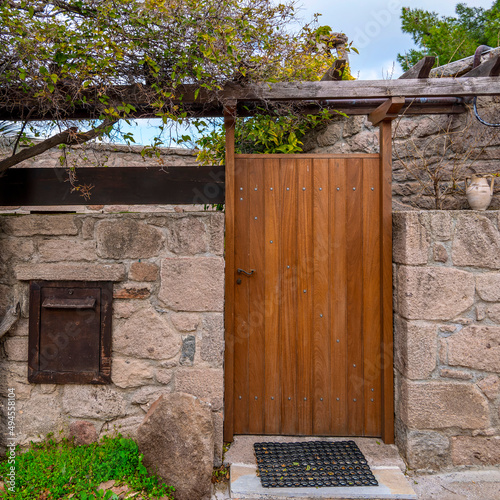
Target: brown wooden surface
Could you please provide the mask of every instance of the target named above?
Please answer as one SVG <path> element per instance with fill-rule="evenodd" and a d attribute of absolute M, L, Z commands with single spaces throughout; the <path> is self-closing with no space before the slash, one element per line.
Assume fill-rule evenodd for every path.
<path fill-rule="evenodd" d="M 77 183 L 81 185 L 91 185 L 90 198 L 85 200 L 77 191 L 72 191 L 72 187 L 68 181 L 68 174 L 65 168 L 16 168 L 7 170 L 0 179 L 0 206 L 19 206 L 128 204 L 202 204 L 223 203 L 225 198 L 224 189 L 224 166 L 148 167 L 110 167 L 80 168 L 76 170 Z"/>
<path fill-rule="evenodd" d="M 417 79 L 428 78 L 433 67 L 436 59 L 434 56 L 425 56 L 412 67 L 407 71 L 400 76 L 399 79 Z"/>
<path fill-rule="evenodd" d="M 488 76 L 493 77 L 498 77 L 500 73 L 500 54 L 492 56 L 492 57 L 475 68 L 466 73 L 462 78 L 471 77 L 484 77 Z"/>
<path fill-rule="evenodd" d="M 382 421 L 384 370 L 392 369 L 392 358 L 382 359 L 382 352 L 389 353 L 382 342 L 383 326 L 381 288 L 393 268 L 381 269 L 388 262 L 382 252 L 382 242 L 386 234 L 382 228 L 382 179 L 379 155 L 352 155 L 348 158 L 291 156 L 277 157 L 237 155 L 235 162 L 234 222 L 235 232 L 235 261 L 227 273 L 236 285 L 234 309 L 234 377 L 233 414 L 225 413 L 234 423 L 234 433 L 255 434 L 381 436 L 384 428 L 391 426 Z M 255 271 L 251 277 L 236 273 L 236 268 Z"/>
<path fill-rule="evenodd" d="M 385 119 L 390 118 L 394 118 L 398 116 L 398 114 L 406 102 L 404 97 L 394 97 L 386 100 L 386 102 L 378 107 L 376 110 L 369 114 L 368 119 L 372 124 L 372 125 L 376 125 Z"/>

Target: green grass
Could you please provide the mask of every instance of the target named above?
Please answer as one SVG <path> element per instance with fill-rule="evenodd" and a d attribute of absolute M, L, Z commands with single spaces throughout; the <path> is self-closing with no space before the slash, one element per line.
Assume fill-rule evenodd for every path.
<path fill-rule="evenodd" d="M 16 483 L 15 492 L 8 492 L 8 474 L 10 466 L 7 459 L 0 463 L 0 476 L 5 483 L 6 494 L 1 498 L 34 500 L 40 498 L 49 500 L 64 499 L 73 493 L 72 500 L 109 499 L 119 498 L 109 492 L 105 495 L 103 491 L 97 491 L 100 483 L 113 479 L 119 484 L 126 484 L 136 491 L 140 491 L 144 498 L 160 498 L 164 496 L 173 498 L 173 488 L 160 483 L 157 477 L 149 475 L 142 461 L 142 457 L 135 442 L 119 435 L 114 437 L 104 436 L 98 444 L 76 446 L 72 441 L 65 439 L 59 442 L 49 439 L 42 443 L 32 443 L 28 451 L 16 456 Z"/>

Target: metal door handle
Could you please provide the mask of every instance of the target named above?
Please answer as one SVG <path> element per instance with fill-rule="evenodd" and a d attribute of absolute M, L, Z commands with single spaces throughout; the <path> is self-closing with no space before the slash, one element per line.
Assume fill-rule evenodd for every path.
<path fill-rule="evenodd" d="M 237 271 L 238 274 L 245 274 L 247 276 L 252 276 L 250 275 L 254 274 L 255 270 L 252 269 L 250 272 L 248 272 L 242 269 L 238 268 Z"/>

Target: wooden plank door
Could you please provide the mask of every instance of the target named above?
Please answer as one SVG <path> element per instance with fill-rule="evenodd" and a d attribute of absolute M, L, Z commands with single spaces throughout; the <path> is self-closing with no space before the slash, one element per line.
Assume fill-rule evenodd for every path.
<path fill-rule="evenodd" d="M 256 434 L 374 436 L 382 436 L 383 395 L 382 324 L 382 193 L 379 155 L 236 155 L 234 173 L 234 260 L 227 272 L 234 283 L 234 312 L 230 346 L 232 366 L 228 367 L 233 374 L 230 401 L 226 401 L 226 419 L 231 419 L 233 434 Z"/>

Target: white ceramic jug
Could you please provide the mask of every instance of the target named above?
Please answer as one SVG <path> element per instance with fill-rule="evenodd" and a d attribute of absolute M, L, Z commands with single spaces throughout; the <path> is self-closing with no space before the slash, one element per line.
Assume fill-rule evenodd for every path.
<path fill-rule="evenodd" d="M 473 175 L 472 178 L 466 177 L 466 198 L 472 210 L 486 210 L 491 202 L 494 186 L 494 179 L 492 175 L 480 176 Z M 487 178 L 491 178 L 491 184 L 488 184 Z"/>

